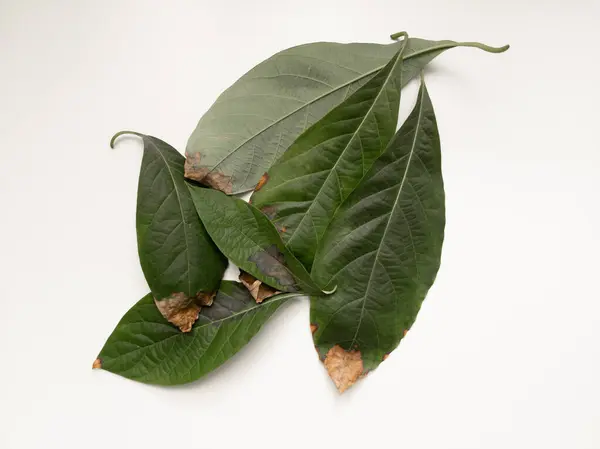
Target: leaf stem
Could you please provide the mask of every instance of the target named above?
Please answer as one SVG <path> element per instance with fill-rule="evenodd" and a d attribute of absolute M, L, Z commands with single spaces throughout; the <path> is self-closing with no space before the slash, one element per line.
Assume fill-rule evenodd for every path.
<path fill-rule="evenodd" d="M 457 46 L 478 48 L 487 52 L 494 53 L 502 53 L 509 49 L 511 45 L 505 45 L 501 47 L 494 47 L 490 46 L 477 42 L 457 42 Z"/>
<path fill-rule="evenodd" d="M 137 136 L 141 138 L 145 138 L 145 135 L 134 131 L 126 130 L 125 130 L 117 132 L 111 139 L 110 142 L 110 146 L 113 150 L 115 142 L 120 136 L 128 134 Z"/>
<path fill-rule="evenodd" d="M 509 45 L 505 45 L 500 47 L 489 46 L 485 44 L 477 42 L 456 42 L 454 45 L 462 47 L 472 47 L 476 48 L 492 53 L 503 53 L 511 47 Z M 399 32 L 391 34 L 390 37 L 393 40 L 398 40 L 403 36 L 405 40 L 409 39 L 407 33 L 403 31 L 404 32 Z"/>
<path fill-rule="evenodd" d="M 407 40 L 408 36 L 407 32 L 403 31 L 400 32 L 397 32 L 390 35 L 390 38 L 393 40 L 398 40 L 402 37 L 406 38 Z"/>
<path fill-rule="evenodd" d="M 336 285 L 332 288 L 334 289 L 328 290 L 322 290 L 322 292 L 326 295 L 330 295 L 334 293 L 337 289 L 337 285 Z"/>

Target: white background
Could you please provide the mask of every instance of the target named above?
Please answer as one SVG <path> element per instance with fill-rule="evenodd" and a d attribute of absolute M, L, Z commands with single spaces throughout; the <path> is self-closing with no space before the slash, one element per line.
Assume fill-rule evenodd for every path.
<path fill-rule="evenodd" d="M 305 448 L 310 447 L 444 449 L 600 449 L 600 206 L 599 79 L 600 4 L 591 0 L 334 1 L 163 1 L 0 0 L 0 278 L 2 282 L 0 340 L 0 448 Z M 107 145 L 112 133 L 125 128 L 155 135 L 183 150 L 195 123 L 221 92 L 253 65 L 286 47 L 317 40 L 387 42 L 388 34 L 402 30 L 429 39 L 479 40 L 491 45 L 512 44 L 507 54 L 493 55 L 473 49 L 451 49 L 433 63 L 426 76 L 440 126 L 447 195 L 447 231 L 441 271 L 410 334 L 378 370 L 340 397 L 315 355 L 308 326 L 308 302 L 301 299 L 281 310 L 247 348 L 216 372 L 194 384 L 173 388 L 151 387 L 91 368 L 92 362 L 123 312 L 148 291 L 137 259 L 135 229 L 136 186 L 142 152 L 136 139 L 123 139 L 113 152 Z M 403 117 L 414 103 L 414 84 L 403 98 Z"/>

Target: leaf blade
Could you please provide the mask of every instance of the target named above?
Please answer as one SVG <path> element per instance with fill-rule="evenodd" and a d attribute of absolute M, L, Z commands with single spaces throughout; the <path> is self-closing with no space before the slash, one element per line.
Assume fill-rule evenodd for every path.
<path fill-rule="evenodd" d="M 111 140 L 111 148 L 119 136 L 132 133 L 142 139 L 144 149 L 138 184 L 136 219 L 136 227 L 139 259 L 143 272 L 161 313 L 184 332 L 189 331 L 198 314 L 199 306 L 209 304 L 217 289 L 225 269 L 227 261 L 211 240 L 197 215 L 183 176 L 184 157 L 171 146 L 158 138 L 130 131 L 120 131 Z"/>
<path fill-rule="evenodd" d="M 189 333 L 181 333 L 167 321 L 154 306 L 152 294 L 148 294 L 132 307 L 120 321 L 100 352 L 95 366 L 136 381 L 160 385 L 175 385 L 195 381 L 218 367 L 234 355 L 254 337 L 274 312 L 294 295 L 286 294 L 274 296 L 260 304 L 256 304 L 245 288 L 235 282 L 223 281 L 213 305 L 202 309 L 198 320 Z"/>
<path fill-rule="evenodd" d="M 286 230 L 282 237 L 290 251 L 310 270 L 316 249 L 323 234 L 338 207 L 358 183 L 373 162 L 383 151 L 396 129 L 402 81 L 402 47 L 379 73 L 347 99 L 301 135 L 288 150 L 268 171 L 269 180 L 253 193 L 251 201 L 259 208 L 268 208 L 273 221 Z M 295 203 L 289 207 L 289 201 L 302 200 L 304 206 Z"/>
<path fill-rule="evenodd" d="M 209 292 L 217 289 L 226 266 L 226 261 L 213 243 L 197 215 L 183 176 L 184 157 L 166 142 L 155 137 L 143 135 L 144 151 L 138 186 L 138 194 L 136 218 L 139 257 L 143 272 L 156 299 L 161 300 L 176 292 L 183 292 L 190 298 L 201 292 Z"/>
<path fill-rule="evenodd" d="M 317 42 L 290 48 L 276 54 L 254 67 L 223 93 L 201 119 L 189 139 L 186 150 L 186 177 L 232 194 L 241 193 L 253 189 L 263 174 L 304 130 L 316 122 L 381 70 L 400 47 L 400 43 L 385 45 L 373 44 Z M 475 43 L 463 43 L 451 41 L 434 41 L 412 38 L 407 43 L 403 79 L 405 84 L 418 74 L 424 66 L 445 50 L 458 46 L 474 46 L 490 52 L 503 51 L 507 48 L 496 49 Z M 317 81 L 291 76 L 295 75 L 314 77 Z"/>
<path fill-rule="evenodd" d="M 302 291 L 306 293 L 318 294 L 322 293 L 303 266 L 285 247 L 276 229 L 264 214 L 251 205 L 240 199 L 228 196 L 217 190 L 197 187 L 187 184 L 198 214 L 215 244 L 238 267 L 268 285 L 280 291 L 289 292 Z"/>
<path fill-rule="evenodd" d="M 320 286 L 336 283 L 338 290 L 328 297 L 311 299 L 311 322 L 317 329 L 313 336 L 322 360 L 335 355 L 336 359 L 349 360 L 359 355 L 364 372 L 374 369 L 398 344 L 415 319 L 421 304 L 436 275 L 440 261 L 445 221 L 444 197 L 439 136 L 432 104 L 424 84 L 422 84 L 415 109 L 357 188 L 342 205 L 331 224 L 316 257 L 312 275 Z M 331 376 L 335 379 L 342 379 L 337 386 L 343 391 L 359 377 Z"/>

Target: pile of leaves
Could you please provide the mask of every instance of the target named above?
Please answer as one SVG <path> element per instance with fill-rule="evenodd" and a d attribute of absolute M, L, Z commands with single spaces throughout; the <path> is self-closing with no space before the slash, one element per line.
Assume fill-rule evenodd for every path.
<path fill-rule="evenodd" d="M 135 134 L 143 139 L 144 149 L 137 197 L 137 234 L 140 263 L 151 292 L 134 305 L 120 321 L 92 365 L 138 381 L 164 385 L 180 384 L 196 380 L 225 362 L 245 345 L 280 306 L 295 297 L 310 295 L 310 326 L 318 355 L 341 393 L 377 366 L 393 351 L 410 328 L 437 273 L 440 264 L 445 222 L 445 202 L 439 137 L 435 114 L 422 74 L 425 66 L 445 50 L 456 47 L 473 47 L 496 53 L 507 50 L 470 42 L 430 41 L 395 33 L 391 44 L 317 42 L 287 49 L 258 64 L 223 93 L 200 120 L 187 145 L 185 156 L 157 137 L 126 131 L 115 134 L 110 145 L 122 134 Z M 397 132 L 401 89 L 414 77 L 421 77 L 415 107 Z M 222 279 L 229 260 L 240 269 L 239 282 Z M 235 196 L 253 190 L 249 203 Z"/>

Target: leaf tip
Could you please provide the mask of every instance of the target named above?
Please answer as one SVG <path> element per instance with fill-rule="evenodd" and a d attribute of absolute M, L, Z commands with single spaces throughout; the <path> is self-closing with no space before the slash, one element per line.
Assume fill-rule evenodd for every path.
<path fill-rule="evenodd" d="M 210 292 L 204 292 L 201 291 L 196 295 L 196 299 L 198 303 L 202 306 L 212 306 L 215 297 L 217 292 L 216 291 Z"/>
<path fill-rule="evenodd" d="M 183 332 L 190 332 L 199 315 L 201 308 L 196 302 L 199 298 L 191 298 L 182 292 L 172 294 L 168 297 L 161 300 L 155 300 L 155 303 L 158 309 L 161 313 L 168 321 L 176 326 Z M 205 298 L 207 302 L 209 300 Z"/>
<path fill-rule="evenodd" d="M 257 304 L 261 303 L 265 300 L 281 292 L 265 284 L 261 281 L 257 279 L 252 275 L 240 269 L 239 279 L 249 292 Z"/>
<path fill-rule="evenodd" d="M 343 393 L 357 381 L 363 373 L 364 369 L 360 350 L 353 350 L 347 351 L 338 345 L 334 345 L 327 353 L 324 362 L 325 367 L 329 375 L 339 392 Z"/>

